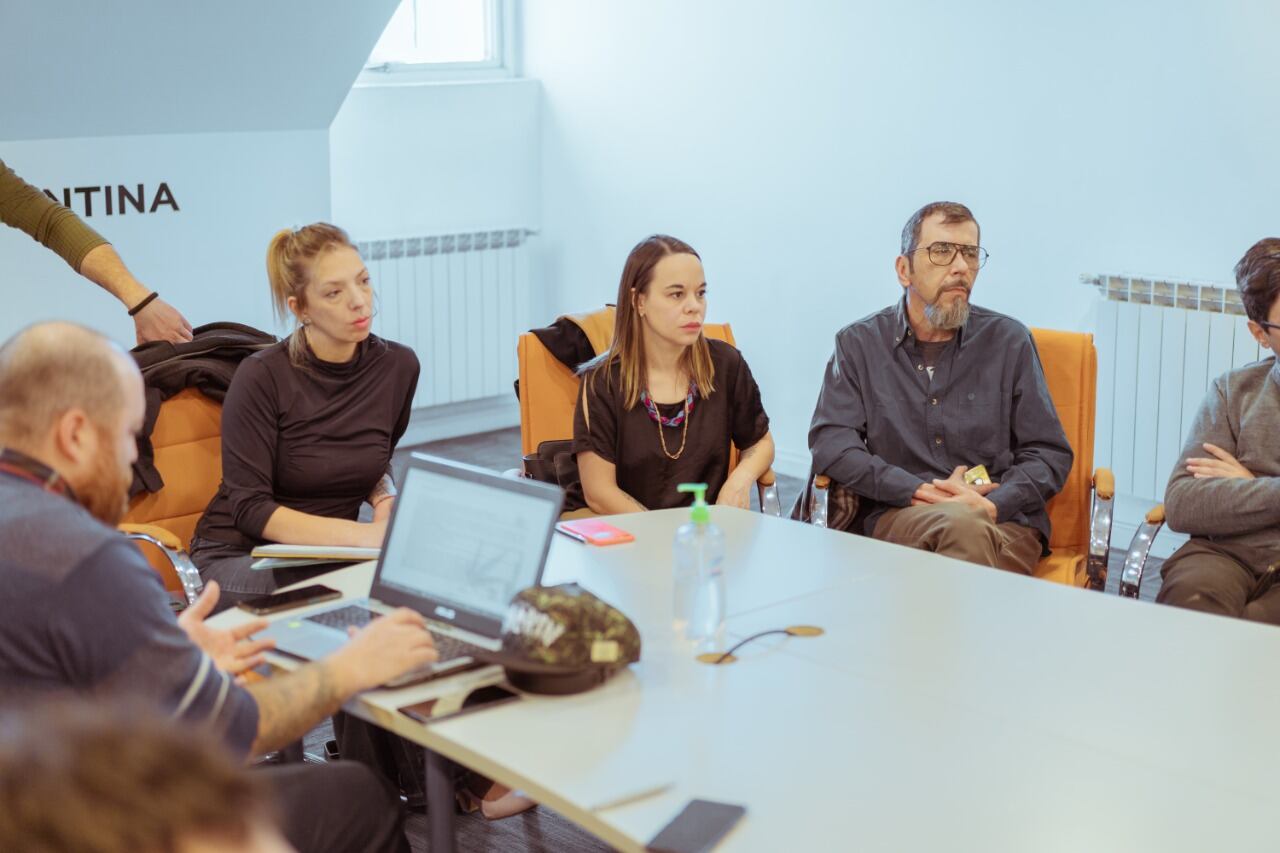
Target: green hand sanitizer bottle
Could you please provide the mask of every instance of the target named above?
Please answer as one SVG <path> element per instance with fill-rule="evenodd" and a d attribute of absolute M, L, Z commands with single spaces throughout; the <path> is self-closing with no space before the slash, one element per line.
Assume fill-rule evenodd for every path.
<path fill-rule="evenodd" d="M 696 494 L 689 521 L 677 530 L 673 542 L 674 595 L 673 626 L 679 640 L 692 646 L 695 653 L 722 649 L 726 608 L 726 586 L 722 563 L 725 555 L 725 539 L 722 530 L 711 522 L 709 509 L 705 499 L 706 484 L 680 484 L 677 490 Z"/>

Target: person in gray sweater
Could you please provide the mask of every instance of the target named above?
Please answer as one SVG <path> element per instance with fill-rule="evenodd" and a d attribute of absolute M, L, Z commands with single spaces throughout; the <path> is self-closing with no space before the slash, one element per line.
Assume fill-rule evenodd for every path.
<path fill-rule="evenodd" d="M 1280 367 L 1275 354 L 1280 351 L 1280 238 L 1265 238 L 1250 248 L 1234 269 L 1248 320 L 1248 327 L 1261 346 L 1272 351 L 1271 357 L 1230 371 L 1215 380 L 1190 429 L 1181 462 L 1172 473 L 1165 496 L 1166 519 L 1171 528 L 1193 537 L 1162 565 L 1163 585 L 1156 601 L 1170 605 L 1280 625 L 1280 586 L 1274 583 L 1280 573 Z"/>

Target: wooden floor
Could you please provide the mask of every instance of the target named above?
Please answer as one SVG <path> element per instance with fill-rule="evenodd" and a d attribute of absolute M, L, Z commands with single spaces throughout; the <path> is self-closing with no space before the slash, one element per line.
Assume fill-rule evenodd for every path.
<path fill-rule="evenodd" d="M 458 850 L 468 853 L 483 851 L 511 851 L 517 853 L 575 853 L 579 851 L 606 851 L 610 848 L 548 808 L 539 807 L 531 812 L 502 821 L 487 822 L 475 815 L 459 815 L 457 819 Z M 513 428 L 408 447 L 400 448 L 393 463 L 397 482 L 402 481 L 403 468 L 408 452 L 420 451 L 495 470 L 518 468 L 520 463 L 519 429 Z M 410 814 L 407 825 L 410 843 L 416 853 L 427 851 L 427 816 L 419 812 Z M 1159 560 L 1152 559 L 1148 564 L 1141 590 L 1141 598 L 1152 601 L 1159 587 Z M 322 755 L 324 742 L 333 736 L 327 722 L 308 736 L 305 743 L 307 754 L 312 758 Z M 803 481 L 779 475 L 779 491 L 784 509 L 789 507 L 803 485 Z M 1123 550 L 1112 549 L 1107 593 L 1113 595 L 1124 557 Z"/>

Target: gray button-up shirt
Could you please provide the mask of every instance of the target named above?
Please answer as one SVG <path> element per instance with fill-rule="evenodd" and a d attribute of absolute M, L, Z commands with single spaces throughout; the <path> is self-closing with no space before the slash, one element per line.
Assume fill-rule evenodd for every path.
<path fill-rule="evenodd" d="M 1047 549 L 1050 527 L 1045 504 L 1063 487 L 1074 457 L 1053 405 L 1030 331 L 1015 319 L 972 305 L 969 320 L 940 358 L 931 377 L 916 353 L 903 301 L 838 331 L 808 435 L 815 470 L 852 489 L 862 500 L 863 532 L 870 533 L 885 508 L 908 506 L 916 489 L 927 480 L 949 477 L 956 466 L 984 464 L 999 487 L 987 496 L 998 508 L 997 522 L 1014 522 L 1038 530 Z"/>

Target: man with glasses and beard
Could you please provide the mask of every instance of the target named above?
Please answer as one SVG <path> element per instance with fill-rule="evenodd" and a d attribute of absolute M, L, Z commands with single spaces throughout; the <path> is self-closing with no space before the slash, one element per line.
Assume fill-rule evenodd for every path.
<path fill-rule="evenodd" d="M 122 516 L 145 405 L 142 377 L 132 358 L 96 332 L 65 322 L 28 327 L 0 347 L 0 620 L 0 710 L 25 707 L 71 695 L 97 700 L 125 699 L 146 703 L 191 729 L 192 736 L 219 740 L 236 760 L 276 750 L 296 740 L 354 695 L 437 659 L 433 643 L 420 615 L 402 609 L 373 621 L 330 657 L 246 686 L 236 682 L 235 675 L 257 662 L 264 646 L 247 638 L 250 629 L 218 630 L 202 622 L 217 601 L 217 585 L 210 582 L 200 599 L 175 620 L 158 575 L 114 526 Z M 289 765 L 260 771 L 278 801 L 285 837 L 300 851 L 408 851 L 401 806 L 394 791 L 367 767 L 352 761 L 323 765 Z"/>
<path fill-rule="evenodd" d="M 815 473 L 825 474 L 860 498 L 852 530 L 884 540 L 1027 575 L 1048 550 L 1050 527 L 1045 504 L 1062 488 L 1074 458 L 1053 405 L 1029 329 L 1011 318 L 969 303 L 977 273 L 987 259 L 976 220 L 967 206 L 937 201 L 918 210 L 905 225 L 895 270 L 904 295 L 893 305 L 839 330 L 811 424 L 809 439 Z"/>

